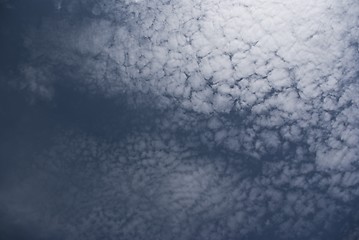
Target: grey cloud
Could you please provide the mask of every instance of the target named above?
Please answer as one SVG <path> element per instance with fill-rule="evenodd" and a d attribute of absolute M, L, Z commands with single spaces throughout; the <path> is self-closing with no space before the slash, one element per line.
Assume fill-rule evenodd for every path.
<path fill-rule="evenodd" d="M 330 232 L 330 223 L 344 215 L 349 211 L 347 203 L 357 196 L 359 178 L 355 171 L 334 174 L 316 169 L 315 164 L 300 156 L 300 148 L 294 157 L 299 160 L 282 159 L 275 162 L 262 162 L 256 166 L 242 155 L 232 156 L 209 152 L 205 155 L 196 141 L 189 139 L 184 143 L 166 139 L 166 134 L 133 133 L 120 141 L 110 142 L 96 138 L 77 132 L 59 132 L 52 147 L 37 157 L 36 163 L 38 176 L 49 174 L 49 178 L 67 176 L 61 199 L 56 199 L 57 205 L 55 209 L 37 209 L 31 220 L 21 219 L 22 222 L 47 219 L 54 230 L 66 232 L 68 239 L 97 239 L 103 237 L 109 239 L 145 239 L 149 236 L 161 239 L 235 239 L 239 236 L 256 236 L 261 239 L 267 233 L 282 239 L 296 239 L 302 237 L 313 239 L 323 238 L 326 232 Z M 54 181 L 47 181 L 41 184 L 50 187 L 54 185 Z M 34 211 L 35 204 L 30 205 L 28 211 Z M 2 199 L 2 204 L 9 205 L 8 201 Z M 54 212 L 58 212 L 55 218 L 51 217 Z"/>
<path fill-rule="evenodd" d="M 81 79 L 90 89 L 98 89 L 106 94 L 115 95 L 124 93 L 151 93 L 162 99 L 158 105 L 174 103 L 187 110 L 205 114 L 250 111 L 252 115 L 243 117 L 255 122 L 257 128 L 277 128 L 288 140 L 303 139 L 295 133 L 305 134 L 309 145 L 313 145 L 312 151 L 317 154 L 317 164 L 347 168 L 354 161 L 357 150 L 345 144 L 346 140 L 335 145 L 334 139 L 329 142 L 326 138 L 344 138 L 350 140 L 352 145 L 358 142 L 352 129 L 357 124 L 357 120 L 346 129 L 346 136 L 341 136 L 343 131 L 336 131 L 335 116 L 358 110 L 356 105 L 349 110 L 339 107 L 338 99 L 344 98 L 351 103 L 356 94 L 345 92 L 342 87 L 356 89 L 358 49 L 352 44 L 357 38 L 357 4 L 351 1 L 344 3 L 322 1 L 306 3 L 296 1 L 280 4 L 276 2 L 234 3 L 230 1 L 214 2 L 150 2 L 141 1 L 129 2 L 113 2 L 93 3 L 92 13 L 99 17 L 86 18 L 78 24 L 71 24 L 65 21 L 49 21 L 33 33 L 48 36 L 45 40 L 36 38 L 30 46 L 43 54 L 56 64 L 75 67 L 78 69 L 64 75 Z M 334 146 L 336 154 L 335 159 L 344 158 L 341 162 L 333 160 L 326 164 L 324 160 Z M 326 130 L 311 130 L 321 125 L 326 125 Z M 43 93 L 46 87 L 33 83 Z M 42 47 L 50 45 L 50 49 Z"/>
<path fill-rule="evenodd" d="M 127 107 L 135 110 L 147 108 L 160 113 L 148 124 L 143 120 L 136 122 L 142 129 L 135 131 L 135 126 L 111 143 L 77 131 L 71 136 L 62 133 L 54 146 L 39 157 L 39 164 L 57 174 L 69 174 L 74 182 L 92 179 L 86 189 L 82 184 L 76 185 L 78 197 L 65 190 L 64 202 L 74 203 L 69 209 L 81 208 L 73 215 L 59 216 L 60 225 L 65 227 L 70 239 L 81 238 L 91 239 L 105 238 L 144 239 L 149 236 L 159 239 L 236 239 L 239 235 L 246 239 L 260 239 L 267 234 L 272 237 L 324 239 L 337 219 L 344 219 L 349 215 L 350 205 L 358 198 L 358 158 L 359 154 L 358 49 L 359 4 L 354 1 L 255 1 L 106 1 L 82 1 L 74 2 L 56 0 L 53 5 L 57 15 L 45 17 L 39 27 L 29 29 L 26 33 L 25 44 L 30 53 L 30 60 L 22 64 L 19 86 L 48 99 L 56 99 L 56 88 L 65 82 L 89 94 L 105 96 L 114 101 L 125 98 Z M 70 217 L 75 222 L 65 223 Z"/>

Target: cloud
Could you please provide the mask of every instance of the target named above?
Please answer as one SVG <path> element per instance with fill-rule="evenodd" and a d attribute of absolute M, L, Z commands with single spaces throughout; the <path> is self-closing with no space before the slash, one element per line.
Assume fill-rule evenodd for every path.
<path fill-rule="evenodd" d="M 110 239 L 121 237 L 125 239 L 145 239 L 151 236 L 160 239 L 230 239 L 254 235 L 260 238 L 267 234 L 280 239 L 298 239 L 305 236 L 311 239 L 323 239 L 326 232 L 331 232 L 329 223 L 339 219 L 345 219 L 350 208 L 348 204 L 358 196 L 357 186 L 359 179 L 356 169 L 349 172 L 329 172 L 318 169 L 315 163 L 308 160 L 308 155 L 303 155 L 303 148 L 298 147 L 295 155 L 269 162 L 261 160 L 249 159 L 244 155 L 234 155 L 219 153 L 215 151 L 202 152 L 203 145 L 190 136 L 185 137 L 186 141 L 175 140 L 171 135 L 157 131 L 133 132 L 126 137 L 114 141 L 110 141 L 72 130 L 57 132 L 51 146 L 36 157 L 34 173 L 41 178 L 26 182 L 29 189 L 42 192 L 37 198 L 36 204 L 27 203 L 26 208 L 34 213 L 27 219 L 21 219 L 20 224 L 26 225 L 27 221 L 34 222 L 34 219 L 47 219 L 52 231 L 62 232 L 69 239 L 96 239 L 103 237 Z M 53 191 L 43 191 L 57 186 L 61 191 L 61 196 L 50 209 L 36 209 L 38 205 L 46 204 Z M 10 202 L 3 198 L 2 205 L 9 206 Z M 13 192 L 7 196 L 13 200 Z M 38 183 L 43 186 L 36 190 Z M 56 218 L 51 217 L 56 212 Z"/>
<path fill-rule="evenodd" d="M 91 186 L 97 191 L 89 193 L 90 199 L 84 197 L 86 205 L 77 223 L 73 224 L 74 232 L 84 238 L 98 238 L 107 233 L 112 236 L 127 239 L 142 239 L 149 235 L 159 239 L 189 239 L 195 237 L 202 239 L 234 239 L 239 236 L 259 238 L 268 233 L 285 239 L 306 237 L 323 238 L 333 222 L 349 209 L 349 203 L 357 199 L 359 142 L 358 96 L 358 19 L 359 5 L 354 1 L 311 1 L 304 3 L 298 0 L 282 2 L 274 1 L 211 1 L 108 1 L 71 3 L 56 1 L 63 15 L 45 18 L 38 28 L 29 29 L 26 36 L 31 61 L 24 64 L 21 81 L 32 92 L 56 99 L 56 85 L 66 80 L 83 91 L 117 99 L 130 97 L 129 109 L 147 108 L 160 110 L 155 123 L 142 132 L 132 131 L 111 144 L 76 132 L 73 144 L 66 134 L 50 152 L 43 164 L 54 164 L 54 171 L 74 174 L 76 158 L 84 172 L 73 180 L 91 179 L 95 162 L 100 165 L 100 179 Z M 83 15 L 78 13 L 86 5 Z"/>

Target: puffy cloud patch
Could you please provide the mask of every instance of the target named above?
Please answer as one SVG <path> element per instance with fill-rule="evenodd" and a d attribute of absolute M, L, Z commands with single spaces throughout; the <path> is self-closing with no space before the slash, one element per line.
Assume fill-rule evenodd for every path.
<path fill-rule="evenodd" d="M 324 239 L 326 233 L 331 232 L 331 223 L 338 219 L 344 220 L 349 212 L 351 203 L 358 195 L 359 178 L 356 170 L 330 172 L 317 168 L 315 163 L 311 162 L 301 147 L 297 147 L 294 155 L 272 162 L 250 160 L 244 155 L 233 155 L 209 151 L 203 152 L 203 145 L 191 137 L 186 137 L 186 141 L 178 141 L 165 133 L 151 132 L 133 133 L 124 138 L 113 141 L 92 136 L 76 131 L 58 132 L 50 148 L 37 155 L 34 170 L 39 178 L 29 177 L 33 181 L 24 181 L 29 189 L 42 192 L 43 196 L 37 199 L 37 203 L 27 203 L 26 210 L 34 213 L 26 219 L 21 219 L 21 223 L 38 222 L 42 219 L 48 219 L 48 226 L 55 231 L 61 232 L 69 239 L 97 239 L 103 237 L 110 239 L 146 239 L 150 236 L 159 239 L 235 239 L 239 237 L 255 236 L 260 239 L 267 234 L 277 239 L 299 239 L 305 237 L 312 239 Z M 53 188 L 62 189 L 60 199 L 54 199 L 55 204 L 50 208 L 39 209 L 38 205 L 45 205 L 54 192 L 43 190 Z M 1 204 L 7 206 L 20 204 L 1 197 Z M 16 193 L 7 194 L 10 200 Z M 274 138 L 270 133 L 266 133 L 268 138 Z M 56 212 L 56 218 L 52 217 Z"/>
<path fill-rule="evenodd" d="M 235 147 L 247 144 L 251 148 L 253 143 L 247 143 L 249 134 L 255 141 L 256 152 L 263 151 L 262 156 L 252 156 L 243 149 L 232 150 L 221 145 L 232 134 L 222 127 L 231 123 L 219 118 L 201 120 L 196 113 L 191 121 L 189 112 L 184 112 L 181 120 L 181 112 L 173 117 L 177 125 L 164 113 L 155 117 L 155 123 L 142 119 L 138 124 L 141 128 L 122 135 L 99 136 L 79 129 L 59 128 L 44 149 L 32 156 L 31 173 L 21 177 L 22 181 L 10 190 L 2 189 L 0 196 L 1 209 L 9 216 L 9 221 L 16 221 L 22 227 L 32 225 L 46 236 L 61 234 L 65 239 L 146 239 L 150 236 L 160 239 L 230 239 L 255 237 L 259 239 L 270 236 L 276 239 L 325 239 L 328 234 L 338 234 L 330 228 L 338 221 L 350 224 L 346 220 L 353 210 L 352 205 L 358 197 L 359 177 L 357 167 L 350 170 L 328 170 L 317 165 L 305 146 L 289 146 L 270 156 L 281 140 L 277 132 L 265 129 L 257 133 L 252 129 L 247 129 L 243 138 L 235 137 L 229 139 L 238 141 Z M 204 131 L 202 124 L 206 124 L 209 131 Z M 20 214 L 25 214 L 26 218 L 16 218 Z"/>
<path fill-rule="evenodd" d="M 111 142 L 76 133 L 74 139 L 66 135 L 38 161 L 49 169 L 75 177 L 76 161 L 83 170 L 73 181 L 86 181 L 99 168 L 96 181 L 90 181 L 91 193 L 79 186 L 80 200 L 85 202 L 83 209 L 76 213 L 73 224 L 65 223 L 69 216 L 60 217 L 72 237 L 95 239 L 105 236 L 128 239 L 143 239 L 149 236 L 158 239 L 213 239 L 260 238 L 268 234 L 286 239 L 309 237 L 313 239 L 324 238 L 335 220 L 349 211 L 351 203 L 357 200 L 359 141 L 358 69 L 359 5 L 354 1 L 256 1 L 195 1 L 80 1 L 74 4 L 67 1 L 56 1 L 57 15 L 45 18 L 38 28 L 28 29 L 26 45 L 31 54 L 31 62 L 23 64 L 21 84 L 36 92 L 51 98 L 53 90 L 56 97 L 56 85 L 67 80 L 83 90 L 115 99 L 128 98 L 128 108 L 150 107 L 161 111 L 152 124 L 140 133 L 132 130 L 121 139 Z M 65 202 L 74 203 L 73 208 L 80 206 L 67 193 Z"/>
<path fill-rule="evenodd" d="M 232 112 L 250 112 L 249 116 L 240 115 L 235 128 L 245 125 L 258 129 L 275 128 L 283 138 L 292 141 L 304 140 L 299 136 L 306 135 L 305 143 L 312 146 L 311 151 L 316 154 L 318 163 L 322 166 L 348 168 L 355 160 L 357 139 L 355 135 L 358 121 L 353 119 L 346 129 L 338 130 L 337 115 L 351 114 L 350 118 L 355 118 L 356 104 L 351 104 L 350 110 L 345 107 L 356 97 L 358 53 L 357 43 L 358 5 L 352 1 L 340 3 L 336 1 L 312 1 L 308 4 L 293 0 L 283 3 L 272 1 L 259 2 L 207 1 L 159 1 L 155 3 L 140 1 L 113 1 L 93 4 L 84 2 L 93 16 L 75 22 L 48 18 L 39 30 L 34 30 L 30 37 L 32 41 L 28 47 L 49 59 L 51 63 L 66 69 L 63 77 L 80 78 L 88 88 L 112 95 L 140 93 L 158 96 L 160 100 L 157 105 L 166 106 L 175 104 L 184 109 L 202 114 L 224 114 Z M 329 154 L 337 160 L 329 160 Z M 345 88 L 355 89 L 349 93 Z M 77 70 L 70 70 L 76 66 Z"/>

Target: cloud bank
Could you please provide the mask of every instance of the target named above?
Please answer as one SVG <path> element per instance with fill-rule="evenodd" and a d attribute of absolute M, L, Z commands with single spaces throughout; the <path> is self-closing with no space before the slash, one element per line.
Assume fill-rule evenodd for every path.
<path fill-rule="evenodd" d="M 358 87 L 359 39 L 359 5 L 355 0 L 337 1 L 234 1 L 230 0 L 184 1 L 71 1 L 54 1 L 54 14 L 44 18 L 39 26 L 27 29 L 25 43 L 31 58 L 22 64 L 18 85 L 34 94 L 56 102 L 57 86 L 67 84 L 81 92 L 105 97 L 113 100 L 126 99 L 127 107 L 139 112 L 146 108 L 159 113 L 149 122 L 140 118 L 137 127 L 142 130 L 131 130 L 111 141 L 86 134 L 83 130 L 60 131 L 53 146 L 39 155 L 38 162 L 47 171 L 69 175 L 76 182 L 85 182 L 73 187 L 78 193 L 75 198 L 70 190 L 64 190 L 64 199 L 58 208 L 80 209 L 56 219 L 70 239 L 145 239 L 149 236 L 154 239 L 262 239 L 267 236 L 277 239 L 323 239 L 337 235 L 331 235 L 331 227 L 346 218 L 358 199 L 359 113 Z M 38 210 L 43 216 L 49 212 Z M 66 223 L 69 218 L 75 222 Z"/>

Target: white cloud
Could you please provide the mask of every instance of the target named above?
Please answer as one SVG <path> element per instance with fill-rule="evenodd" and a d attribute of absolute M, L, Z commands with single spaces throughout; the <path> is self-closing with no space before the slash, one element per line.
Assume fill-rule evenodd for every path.
<path fill-rule="evenodd" d="M 120 235 L 144 237 L 149 222 L 160 222 L 169 229 L 187 227 L 189 233 L 195 234 L 195 227 L 205 238 L 213 234 L 224 237 L 205 219 L 214 219 L 219 225 L 222 220 L 229 237 L 246 234 L 252 231 L 275 227 L 289 234 L 289 229 L 295 229 L 301 237 L 328 219 L 333 219 L 358 192 L 346 189 L 357 185 L 357 170 L 345 174 L 357 164 L 359 153 L 358 82 L 358 4 L 354 1 L 249 1 L 206 1 L 111 1 L 107 5 L 95 4 L 93 11 L 97 16 L 72 25 L 66 21 L 48 20 L 47 24 L 29 34 L 32 41 L 28 46 L 35 58 L 40 55 L 48 60 L 47 69 L 55 69 L 58 64 L 67 70 L 75 67 L 77 71 L 64 74 L 80 81 L 91 90 L 112 96 L 135 95 L 144 98 L 130 107 L 141 104 L 163 110 L 151 132 L 132 135 L 109 148 L 119 150 L 106 152 L 98 143 L 93 143 L 102 153 L 101 162 L 107 170 L 101 187 L 110 187 L 105 200 L 119 199 L 122 212 L 114 217 L 124 216 L 119 227 L 112 230 Z M 90 215 L 102 210 L 101 220 L 105 225 L 113 220 L 105 216 L 113 210 L 106 203 L 93 201 L 100 209 L 90 210 Z M 200 149 L 216 149 L 219 157 L 202 155 Z M 164 231 L 159 225 L 154 227 L 160 236 L 173 236 L 171 230 Z M 25 74 L 26 84 L 38 86 L 32 74 Z M 80 227 L 84 233 L 90 228 L 90 222 Z M 213 165 L 218 161 L 227 166 L 216 169 Z M 31 72 L 40 73 L 44 71 L 41 66 Z M 148 94 L 156 100 L 145 101 Z M 179 237 L 190 238 L 183 232 Z M 67 151 L 72 152 L 71 146 L 66 146 Z M 84 139 L 86 148 L 90 144 Z M 95 228 L 103 225 L 97 222 Z"/>

